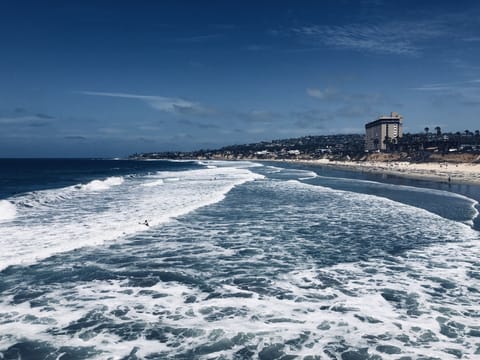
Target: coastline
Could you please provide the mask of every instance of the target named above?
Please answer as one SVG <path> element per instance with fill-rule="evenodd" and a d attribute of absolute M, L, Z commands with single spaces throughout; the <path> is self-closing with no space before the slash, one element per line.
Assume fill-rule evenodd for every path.
<path fill-rule="evenodd" d="M 326 159 L 320 159 L 318 160 L 284 160 L 287 162 L 318 166 L 325 166 L 345 170 L 359 172 L 389 175 L 406 178 L 456 184 L 471 184 L 480 185 L 480 164 L 476 163 L 458 163 L 436 162 L 414 163 L 398 161 L 363 161 L 359 162 L 355 161 L 333 161 Z"/>

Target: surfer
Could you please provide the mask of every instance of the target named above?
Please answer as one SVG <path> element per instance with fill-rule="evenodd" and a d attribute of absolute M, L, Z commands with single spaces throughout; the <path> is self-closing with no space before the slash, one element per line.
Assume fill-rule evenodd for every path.
<path fill-rule="evenodd" d="M 146 220 L 142 223 L 140 223 L 138 224 L 144 225 L 148 227 L 149 225 L 148 220 Z"/>

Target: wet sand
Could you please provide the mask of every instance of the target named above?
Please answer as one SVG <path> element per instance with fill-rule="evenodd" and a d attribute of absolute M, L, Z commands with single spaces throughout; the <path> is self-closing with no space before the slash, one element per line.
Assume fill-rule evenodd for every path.
<path fill-rule="evenodd" d="M 457 183 L 468 183 L 480 185 L 480 164 L 472 163 L 458 163 L 436 162 L 416 163 L 392 161 L 387 162 L 375 161 L 366 161 L 362 162 L 348 161 L 331 161 L 327 159 L 322 159 L 318 160 L 300 160 L 296 162 L 312 165 L 330 166 L 346 170 L 391 175 L 415 179 L 421 179 L 444 182 Z"/>

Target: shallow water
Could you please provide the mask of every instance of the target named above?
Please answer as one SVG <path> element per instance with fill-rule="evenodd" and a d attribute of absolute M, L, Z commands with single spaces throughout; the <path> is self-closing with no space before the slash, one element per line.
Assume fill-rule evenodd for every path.
<path fill-rule="evenodd" d="M 6 251 L 1 255 L 0 300 L 0 349 L 5 359 L 21 359 L 190 358 L 259 358 L 263 359 L 298 358 L 344 359 L 473 359 L 480 356 L 480 252 L 478 232 L 470 227 L 477 215 L 475 199 L 443 190 L 384 183 L 363 179 L 351 179 L 310 169 L 296 169 L 252 163 L 220 163 L 192 164 L 190 170 L 157 163 L 157 169 L 120 175 L 122 180 L 108 176 L 61 188 L 31 191 L 4 198 L 17 209 L 14 218 L 0 222 L 0 242 Z M 138 223 L 148 218 L 150 227 Z"/>

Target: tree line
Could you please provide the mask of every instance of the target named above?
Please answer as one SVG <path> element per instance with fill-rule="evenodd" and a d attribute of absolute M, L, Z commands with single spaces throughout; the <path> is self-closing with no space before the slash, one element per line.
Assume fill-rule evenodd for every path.
<path fill-rule="evenodd" d="M 396 138 L 391 138 L 387 137 L 383 140 L 388 152 L 394 152 L 399 151 L 410 152 L 426 150 L 446 153 L 454 151 L 465 152 L 476 152 L 480 151 L 480 130 L 471 131 L 467 129 L 463 132 L 449 132 L 443 133 L 440 127 L 435 127 L 433 132 L 431 132 L 429 127 L 425 127 L 423 133 L 417 133 L 413 134 L 409 133 L 405 133 L 402 137 Z"/>

